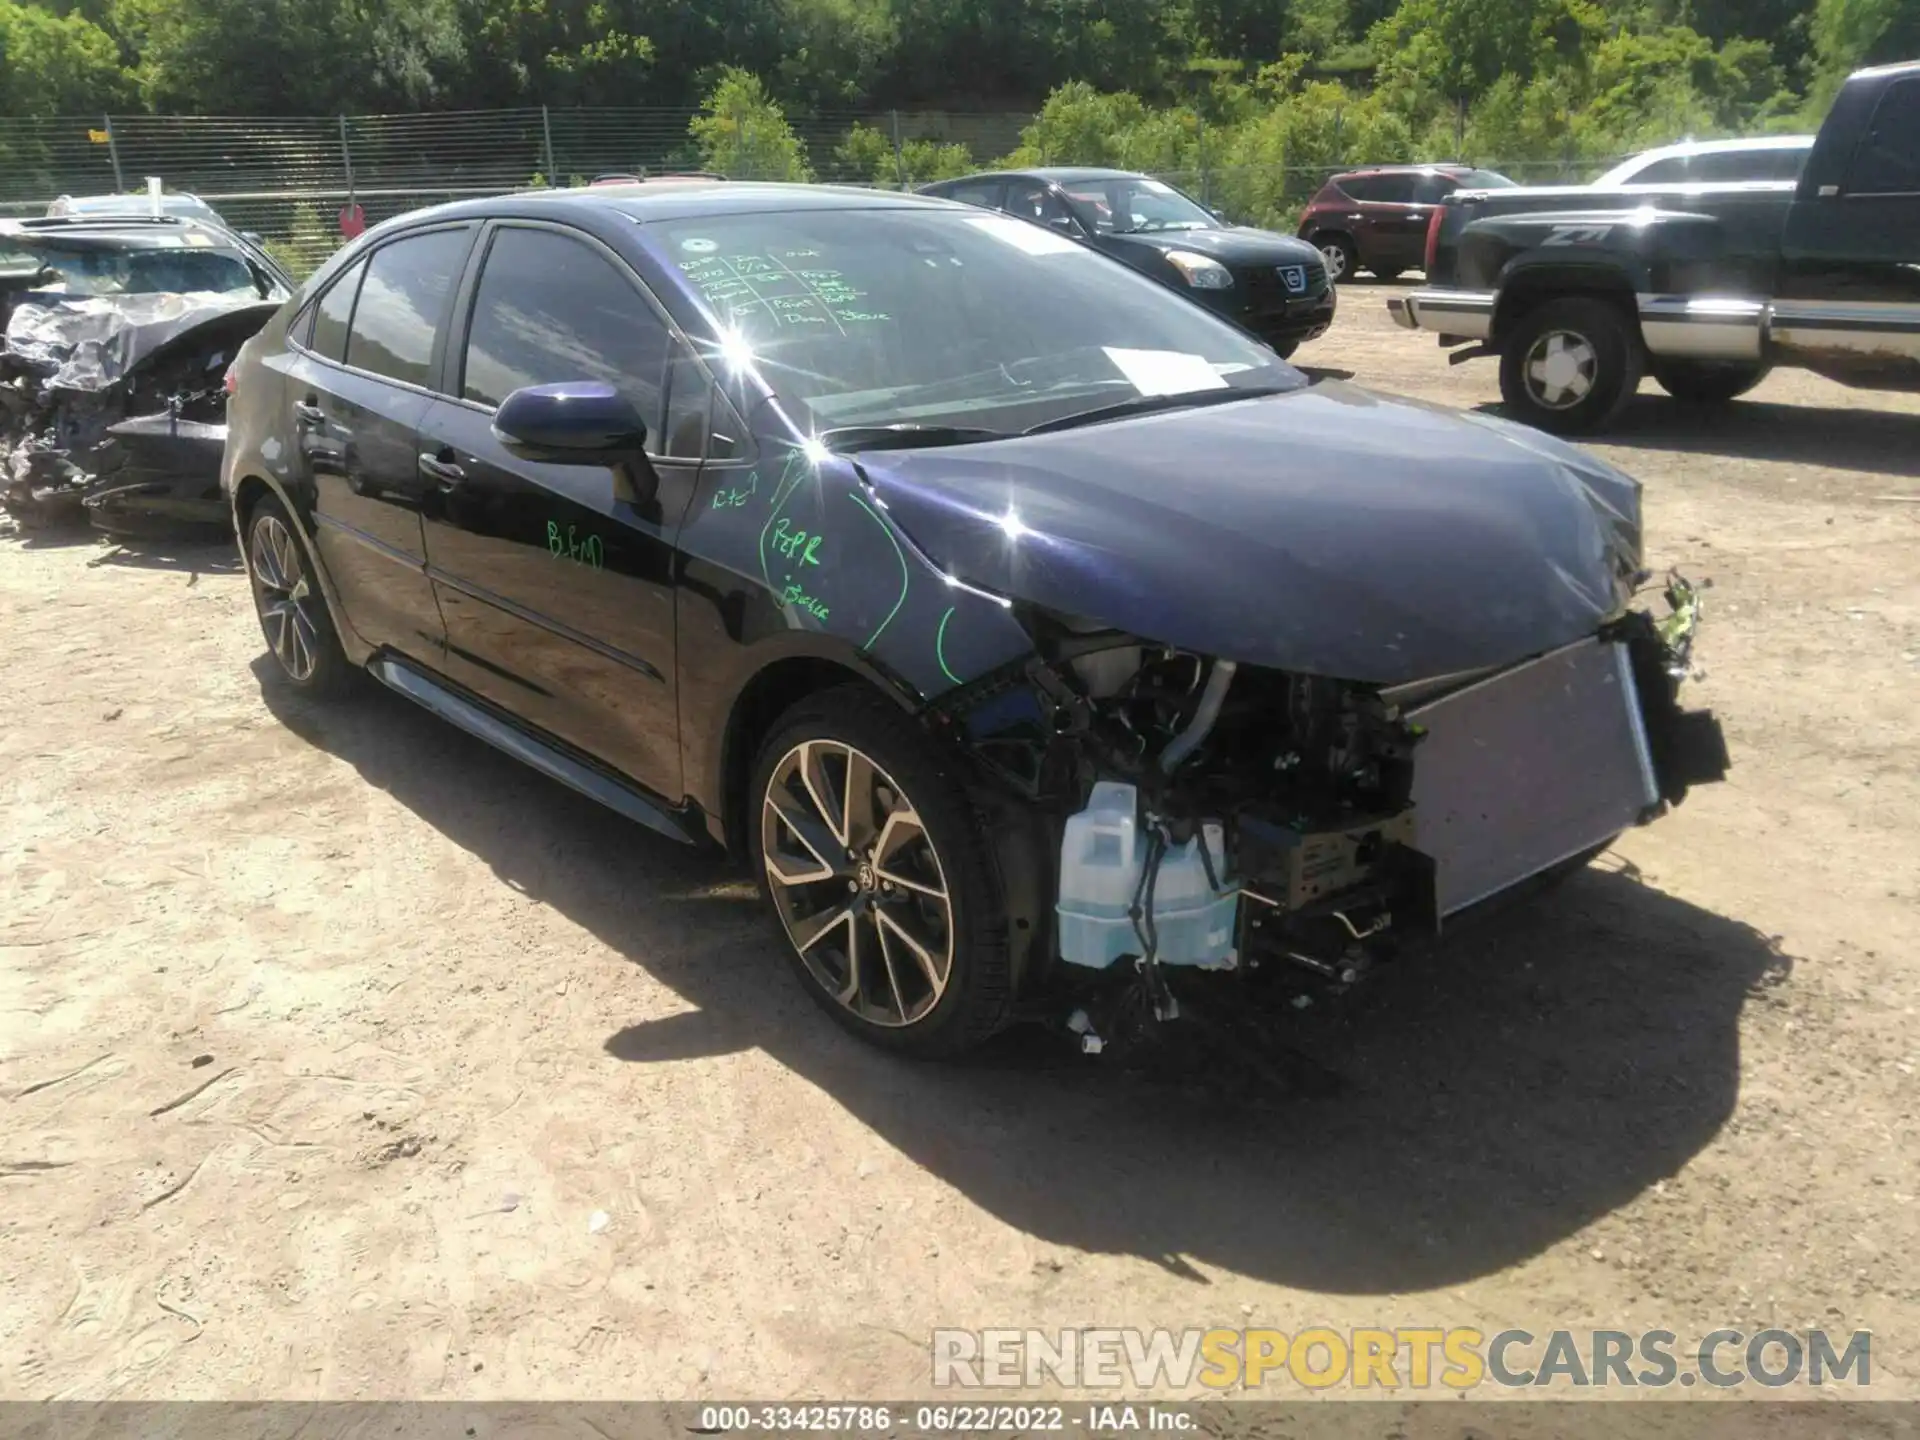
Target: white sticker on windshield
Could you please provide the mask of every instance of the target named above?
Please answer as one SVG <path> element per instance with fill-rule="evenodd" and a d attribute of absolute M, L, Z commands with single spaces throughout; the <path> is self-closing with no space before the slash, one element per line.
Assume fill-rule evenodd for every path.
<path fill-rule="evenodd" d="M 968 222 L 988 234 L 1029 254 L 1041 255 L 1080 251 L 1076 242 L 1028 221 L 996 216 L 968 217 Z"/>
<path fill-rule="evenodd" d="M 1228 387 L 1228 383 L 1204 357 L 1181 352 L 1104 347 L 1104 352 L 1130 383 L 1143 395 L 1173 395 Z"/>
<path fill-rule="evenodd" d="M 717 248 L 717 242 L 711 239 L 702 237 L 691 237 L 681 241 L 681 248 L 689 253 L 705 254 L 714 252 Z"/>

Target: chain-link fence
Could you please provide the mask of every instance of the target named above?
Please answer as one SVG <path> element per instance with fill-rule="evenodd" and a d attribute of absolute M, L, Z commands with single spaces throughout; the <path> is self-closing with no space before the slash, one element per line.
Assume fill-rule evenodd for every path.
<path fill-rule="evenodd" d="M 530 109 L 429 114 L 279 118 L 196 116 L 111 116 L 0 120 L 0 216 L 40 215 L 57 196 L 139 192 L 156 175 L 168 191 L 197 194 L 236 228 L 262 235 L 296 274 L 308 271 L 340 243 L 342 211 L 357 206 L 368 225 L 429 204 L 538 186 L 580 184 L 606 173 L 641 174 L 700 168 L 703 160 L 689 130 L 692 110 L 658 109 Z M 801 158 L 818 180 L 888 186 L 925 180 L 924 166 L 968 160 L 985 166 L 1016 148 L 1030 114 L 848 110 L 787 119 Z M 1163 178 L 1238 218 L 1282 225 L 1328 176 L 1359 164 L 1387 163 L 1411 157 L 1351 155 L 1341 165 L 1212 167 L 1160 172 Z M 1595 165 L 1571 161 L 1484 162 L 1526 184 L 1589 179 Z M 733 178 L 765 178 L 743 172 L 764 149 L 743 133 Z"/>

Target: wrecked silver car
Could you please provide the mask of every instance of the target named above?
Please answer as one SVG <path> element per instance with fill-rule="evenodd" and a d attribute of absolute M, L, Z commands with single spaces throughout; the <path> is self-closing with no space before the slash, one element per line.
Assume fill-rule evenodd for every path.
<path fill-rule="evenodd" d="M 262 251 L 222 227 L 183 217 L 123 215 L 0 223 L 0 506 L 22 526 L 39 527 L 88 518 L 99 528 L 119 533 L 182 525 L 220 526 L 225 517 L 218 490 L 218 468 L 225 435 L 223 379 L 236 353 L 292 292 L 289 277 Z"/>

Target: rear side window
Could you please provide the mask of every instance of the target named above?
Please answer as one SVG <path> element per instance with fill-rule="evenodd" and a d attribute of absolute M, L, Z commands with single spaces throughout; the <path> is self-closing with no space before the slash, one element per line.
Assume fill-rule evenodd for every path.
<path fill-rule="evenodd" d="M 1416 182 L 1420 177 L 1409 174 L 1390 174 L 1373 177 L 1373 182 L 1374 190 L 1367 198 L 1375 202 L 1403 204 L 1412 203 L 1415 197 Z"/>
<path fill-rule="evenodd" d="M 1851 194 L 1920 194 L 1920 80 L 1898 80 L 1882 95 L 1866 135 L 1855 155 L 1848 176 L 1846 191 Z"/>
<path fill-rule="evenodd" d="M 411 236 L 384 245 L 371 256 L 354 310 L 346 357 L 348 364 L 397 381 L 423 387 L 429 384 L 435 336 L 444 319 L 449 298 L 465 257 L 470 232 L 464 228 Z"/>
<path fill-rule="evenodd" d="M 314 309 L 308 346 L 317 356 L 337 362 L 344 361 L 349 325 L 366 265 L 362 262 L 351 267 L 335 280 L 323 294 Z"/>
<path fill-rule="evenodd" d="M 1416 176 L 1412 198 L 1418 204 L 1439 204 L 1455 187 L 1455 181 L 1449 176 L 1437 174 Z"/>
<path fill-rule="evenodd" d="M 1367 201 L 1379 198 L 1378 189 L 1379 177 L 1369 176 L 1349 176 L 1336 182 L 1339 189 L 1354 200 Z"/>
<path fill-rule="evenodd" d="M 516 389 L 536 385 L 594 380 L 611 385 L 633 400 L 648 425 L 651 451 L 665 453 L 652 438 L 659 434 L 663 379 L 671 337 L 665 321 L 624 270 L 587 242 L 548 230 L 503 228 L 492 242 L 476 293 L 462 371 L 462 395 L 469 401 L 495 407 Z"/>
<path fill-rule="evenodd" d="M 1690 178 L 1690 159 L 1686 157 L 1672 157 L 1651 163 L 1629 177 L 1627 183 L 1649 185 L 1686 183 Z"/>

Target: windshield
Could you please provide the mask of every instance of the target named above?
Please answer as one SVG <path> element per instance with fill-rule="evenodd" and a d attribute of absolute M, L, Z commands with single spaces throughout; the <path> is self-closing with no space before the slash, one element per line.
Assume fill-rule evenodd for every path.
<path fill-rule="evenodd" d="M 244 293 L 250 298 L 285 298 L 285 292 L 271 281 L 263 293 L 257 272 L 237 253 L 189 242 L 208 241 L 204 234 L 178 238 L 188 242 L 155 247 L 113 248 L 94 245 L 72 245 L 44 239 L 28 247 L 55 275 L 39 287 L 42 292 L 75 296 L 100 296 L 164 293 Z"/>
<path fill-rule="evenodd" d="M 1212 214 L 1169 184 L 1155 179 L 1130 176 L 1068 182 L 1061 187 L 1079 212 L 1083 222 L 1100 233 L 1116 234 L 1217 228 L 1221 222 Z"/>
<path fill-rule="evenodd" d="M 731 363 L 749 363 L 813 432 L 874 425 L 955 426 L 1006 434 L 1140 397 L 1300 388 L 1306 379 L 1269 350 L 1143 275 L 1033 223 L 996 215 L 869 208 L 718 216 L 648 226 L 713 315 Z"/>

